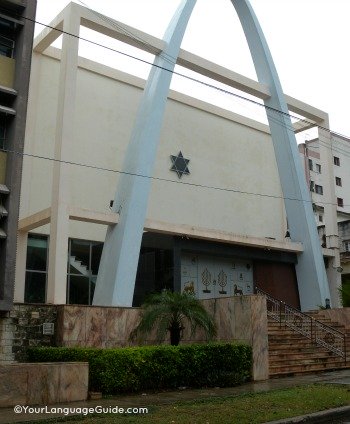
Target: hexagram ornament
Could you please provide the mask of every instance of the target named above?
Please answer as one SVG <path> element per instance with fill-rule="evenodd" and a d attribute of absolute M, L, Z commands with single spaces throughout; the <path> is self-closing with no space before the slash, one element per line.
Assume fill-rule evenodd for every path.
<path fill-rule="evenodd" d="M 179 178 L 181 178 L 183 174 L 187 174 L 186 175 L 190 174 L 188 167 L 189 159 L 185 159 L 183 156 L 181 150 L 177 156 L 172 155 L 170 156 L 173 164 L 170 170 L 176 172 Z"/>

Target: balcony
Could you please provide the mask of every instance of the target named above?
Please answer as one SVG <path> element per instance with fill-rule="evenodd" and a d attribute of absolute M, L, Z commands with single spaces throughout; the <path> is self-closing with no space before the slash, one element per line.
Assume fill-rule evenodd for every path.
<path fill-rule="evenodd" d="M 2 2 L 6 8 L 6 9 L 13 10 L 24 9 L 27 5 L 27 0 L 2 0 Z"/>
<path fill-rule="evenodd" d="M 15 64 L 15 59 L 0 55 L 0 86 L 4 87 L 5 88 L 13 89 L 14 87 Z"/>

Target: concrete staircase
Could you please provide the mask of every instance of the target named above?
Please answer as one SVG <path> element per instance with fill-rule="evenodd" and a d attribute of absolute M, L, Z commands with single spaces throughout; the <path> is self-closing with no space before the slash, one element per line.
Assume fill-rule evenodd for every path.
<path fill-rule="evenodd" d="M 312 373 L 345 368 L 346 364 L 343 358 L 321 346 L 314 343 L 306 337 L 292 329 L 268 317 L 269 366 L 270 378 L 308 373 Z M 337 330 L 345 333 L 344 327 L 337 323 L 332 323 L 327 317 L 318 316 L 316 311 L 311 313 L 315 319 L 319 320 Z M 348 339 L 349 349 L 347 346 L 347 351 L 350 352 L 350 336 Z"/>
<path fill-rule="evenodd" d="M 82 263 L 82 261 L 81 261 L 74 256 L 70 256 L 69 259 L 69 264 L 80 274 L 84 276 L 89 276 L 90 274 L 90 273 L 87 266 Z"/>
<path fill-rule="evenodd" d="M 347 362 L 350 368 L 350 328 L 343 325 L 335 320 L 330 319 L 329 317 L 325 316 L 325 312 L 322 310 L 318 310 L 316 311 L 309 311 L 307 314 L 315 319 L 322 322 L 343 333 L 346 335 L 346 352 Z"/>

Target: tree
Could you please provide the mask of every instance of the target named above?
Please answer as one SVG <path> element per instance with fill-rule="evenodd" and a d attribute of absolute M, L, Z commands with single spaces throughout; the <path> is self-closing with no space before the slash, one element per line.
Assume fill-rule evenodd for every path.
<path fill-rule="evenodd" d="M 343 307 L 350 307 L 350 282 L 349 280 L 343 283 L 341 288 L 339 288 L 339 291 L 341 303 Z"/>
<path fill-rule="evenodd" d="M 178 345 L 181 339 L 185 323 L 190 325 L 192 336 L 198 328 L 202 328 L 206 335 L 207 339 L 211 339 L 216 333 L 216 328 L 213 319 L 200 302 L 193 295 L 186 293 L 178 293 L 165 290 L 160 293 L 151 294 L 145 301 L 142 306 L 143 310 L 141 316 L 141 320 L 131 334 L 131 339 L 137 338 L 141 339 L 155 328 L 157 328 L 157 339 L 159 342 L 165 339 L 168 332 L 170 333 L 170 339 L 171 345 Z"/>

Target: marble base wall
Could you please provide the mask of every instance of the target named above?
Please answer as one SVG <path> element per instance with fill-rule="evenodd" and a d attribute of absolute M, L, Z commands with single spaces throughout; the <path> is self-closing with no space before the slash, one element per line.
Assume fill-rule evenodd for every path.
<path fill-rule="evenodd" d="M 350 307 L 346 307 L 342 308 L 328 309 L 322 310 L 322 314 L 326 317 L 328 317 L 333 321 L 337 322 L 343 325 L 344 325 L 345 328 L 350 330 Z"/>
<path fill-rule="evenodd" d="M 77 346 L 107 348 L 129 346 L 133 344 L 129 341 L 130 332 L 135 328 L 139 321 L 141 308 L 109 307 L 83 306 L 65 305 L 60 305 L 58 308 L 57 331 L 56 342 L 58 346 Z"/>
<path fill-rule="evenodd" d="M 104 347 L 121 347 L 133 345 L 129 339 L 130 333 L 138 324 L 141 312 L 140 308 L 99 307 L 89 306 L 59 305 L 58 307 L 56 345 L 61 346 Z M 266 302 L 263 296 L 235 296 L 226 298 L 203 300 L 204 305 L 214 317 L 218 330 L 216 340 L 221 341 L 241 341 L 253 347 L 253 367 L 252 374 L 254 380 L 263 380 L 268 378 L 268 348 Z M 182 343 L 205 342 L 205 336 L 200 330 L 192 337 L 189 328 L 185 328 Z M 146 344 L 156 344 L 155 335 L 150 334 Z"/>
<path fill-rule="evenodd" d="M 207 309 L 214 317 L 217 327 L 217 333 L 216 340 L 221 341 L 239 341 L 252 346 L 253 356 L 253 362 L 252 377 L 256 381 L 269 379 L 268 342 L 267 313 L 266 306 L 266 299 L 262 296 L 251 295 L 249 296 L 238 296 L 216 299 L 210 299 L 202 301 Z M 204 334 L 200 332 L 192 338 L 190 332 L 185 330 L 184 342 L 191 342 L 196 341 L 200 342 L 205 341 Z"/>
<path fill-rule="evenodd" d="M 16 405 L 45 405 L 63 402 L 80 401 L 87 399 L 88 391 L 88 363 L 83 363 L 76 362 L 72 363 L 25 363 L 4 365 L 0 365 L 0 407 L 8 407 Z"/>

